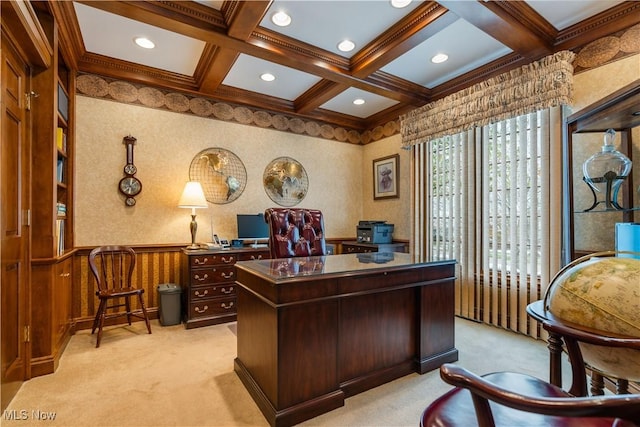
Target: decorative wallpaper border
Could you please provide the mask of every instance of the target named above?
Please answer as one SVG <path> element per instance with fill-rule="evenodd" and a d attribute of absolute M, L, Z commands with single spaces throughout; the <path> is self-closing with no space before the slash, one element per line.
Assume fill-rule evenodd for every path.
<path fill-rule="evenodd" d="M 391 136 L 399 132 L 399 121 L 391 121 L 382 126 L 362 132 L 334 126 L 328 124 L 285 115 L 272 113 L 223 102 L 218 102 L 212 99 L 179 93 L 91 74 L 79 74 L 76 80 L 76 89 L 78 94 L 95 98 L 108 99 L 124 103 L 141 105 L 152 108 L 168 110 L 173 112 L 196 115 L 202 117 L 272 129 L 354 144 L 362 145 Z"/>
<path fill-rule="evenodd" d="M 578 49 L 576 57 L 573 63 L 575 74 L 589 70 L 640 52 L 640 24 L 636 24 L 628 29 L 600 38 Z"/>

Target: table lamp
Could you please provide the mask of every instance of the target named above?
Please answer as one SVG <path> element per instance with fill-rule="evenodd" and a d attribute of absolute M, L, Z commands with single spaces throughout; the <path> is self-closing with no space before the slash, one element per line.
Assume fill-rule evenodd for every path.
<path fill-rule="evenodd" d="M 201 184 L 196 181 L 188 181 L 185 186 L 177 207 L 184 208 L 192 208 L 190 228 L 191 234 L 191 244 L 185 248 L 189 250 L 199 249 L 199 247 L 196 243 L 196 238 L 197 226 L 195 209 L 200 208 L 207 208 L 208 206 Z"/>

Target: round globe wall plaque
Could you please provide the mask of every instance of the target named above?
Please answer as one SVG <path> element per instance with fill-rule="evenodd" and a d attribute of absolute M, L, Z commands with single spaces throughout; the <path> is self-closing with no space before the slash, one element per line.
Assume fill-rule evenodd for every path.
<path fill-rule="evenodd" d="M 240 196 L 246 187 L 247 177 L 246 168 L 240 159 L 232 152 L 222 148 L 208 148 L 195 155 L 190 165 L 189 176 L 190 180 L 200 182 L 203 188 L 207 201 L 216 204 L 224 204 L 232 202 Z"/>
<path fill-rule="evenodd" d="M 270 162 L 265 169 L 263 176 L 263 184 L 265 191 L 271 200 L 280 206 L 289 207 L 294 206 L 301 202 L 307 194 L 309 185 L 307 173 L 301 163 L 289 157 L 279 157 Z"/>

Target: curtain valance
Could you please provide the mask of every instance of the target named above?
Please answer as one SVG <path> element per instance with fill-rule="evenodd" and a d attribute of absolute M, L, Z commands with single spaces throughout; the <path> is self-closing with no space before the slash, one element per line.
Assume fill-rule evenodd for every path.
<path fill-rule="evenodd" d="M 571 105 L 573 95 L 573 67 L 571 63 L 576 55 L 572 51 L 562 51 L 540 60 L 494 77 L 412 111 L 401 117 L 401 126 L 402 144 L 405 148 L 417 144 L 430 141 L 442 136 L 456 134 L 469 129 L 546 108 L 562 105 Z"/>

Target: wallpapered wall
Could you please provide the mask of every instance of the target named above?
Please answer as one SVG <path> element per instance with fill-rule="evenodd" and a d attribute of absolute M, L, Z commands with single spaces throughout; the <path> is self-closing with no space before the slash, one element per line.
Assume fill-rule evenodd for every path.
<path fill-rule="evenodd" d="M 381 219 L 396 224 L 394 238 L 409 239 L 409 152 L 400 153 L 400 198 L 373 202 L 372 165 L 373 159 L 400 152 L 400 136 L 396 135 L 363 146 L 260 128 L 78 95 L 76 101 L 75 246 L 93 246 L 107 244 L 151 245 L 156 244 L 187 244 L 190 240 L 190 210 L 177 208 L 178 200 L 188 176 L 190 163 L 195 155 L 205 148 L 218 147 L 232 151 L 241 159 L 247 169 L 247 185 L 243 194 L 234 202 L 226 204 L 209 204 L 209 208 L 197 210 L 198 242 L 209 241 L 212 229 L 221 236 L 229 239 L 237 237 L 236 213 L 262 213 L 265 208 L 275 206 L 262 187 L 262 175 L 267 164 L 275 158 L 285 156 L 294 158 L 304 166 L 309 178 L 309 192 L 297 207 L 319 208 L 324 212 L 327 238 L 355 238 L 357 222 L 362 219 Z M 137 138 L 134 159 L 143 188 L 134 207 L 126 207 L 117 189 L 126 159 L 122 140 L 127 134 Z"/>
<path fill-rule="evenodd" d="M 323 209 L 326 216 L 327 237 L 332 238 L 354 237 L 357 222 L 362 219 L 386 220 L 395 225 L 394 238 L 408 240 L 410 235 L 410 151 L 400 149 L 400 135 L 394 135 L 363 146 L 249 126 L 78 95 L 76 109 L 75 246 L 92 246 L 104 244 L 185 244 L 189 242 L 189 211 L 176 207 L 181 191 L 188 178 L 189 165 L 194 155 L 205 148 L 220 147 L 234 152 L 244 162 L 248 176 L 247 188 L 239 199 L 227 205 L 213 205 L 198 211 L 199 241 L 208 240 L 212 229 L 223 237 L 232 238 L 236 235 L 235 213 L 260 213 L 273 204 L 262 187 L 262 174 L 266 165 L 276 157 L 289 156 L 301 162 L 308 173 L 310 182 L 308 196 L 297 206 Z M 636 54 L 575 74 L 574 113 L 637 79 L 640 74 L 640 55 Z M 613 245 L 613 225 L 618 219 L 606 219 L 602 215 L 580 215 L 576 225 L 576 249 L 611 249 Z M 121 139 L 128 134 L 136 137 L 135 160 L 144 187 L 134 208 L 126 208 L 117 188 L 125 161 L 125 149 Z M 373 201 L 373 160 L 399 153 L 399 198 Z M 576 195 L 580 193 L 581 157 L 586 158 L 601 145 L 602 135 L 579 135 L 575 142 Z M 633 132 L 634 148 L 634 179 L 637 187 L 640 181 L 640 128 Z"/>

